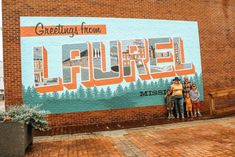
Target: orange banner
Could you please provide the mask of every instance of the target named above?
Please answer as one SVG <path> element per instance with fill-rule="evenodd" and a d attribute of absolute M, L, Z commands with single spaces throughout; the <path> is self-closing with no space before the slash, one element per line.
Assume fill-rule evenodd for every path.
<path fill-rule="evenodd" d="M 76 35 L 102 35 L 107 34 L 106 29 L 106 25 L 85 25 L 85 23 L 83 23 L 80 25 L 59 25 L 61 24 L 54 26 L 45 26 L 41 23 L 39 23 L 35 26 L 25 26 L 20 28 L 20 31 L 21 37 L 43 36 L 64 36 L 68 35 L 71 37 L 75 36 Z"/>

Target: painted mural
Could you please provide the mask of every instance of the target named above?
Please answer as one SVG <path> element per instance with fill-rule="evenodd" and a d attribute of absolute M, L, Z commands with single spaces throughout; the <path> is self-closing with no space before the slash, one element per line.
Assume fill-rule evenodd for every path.
<path fill-rule="evenodd" d="M 52 113 L 75 112 L 113 109 L 146 106 L 160 105 L 164 104 L 164 94 L 172 82 L 173 77 L 178 76 L 182 79 L 186 74 L 191 81 L 197 84 L 201 94 L 201 100 L 203 100 L 203 90 L 198 27 L 197 22 L 191 21 L 181 21 L 138 19 L 105 18 L 71 17 L 21 17 L 20 21 L 21 31 L 21 53 L 22 67 L 23 103 L 30 105 L 36 105 L 40 104 L 42 108 L 48 110 Z"/>

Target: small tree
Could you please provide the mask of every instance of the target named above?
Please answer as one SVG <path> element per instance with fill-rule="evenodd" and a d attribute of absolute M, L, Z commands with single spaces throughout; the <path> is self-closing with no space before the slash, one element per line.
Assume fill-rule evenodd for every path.
<path fill-rule="evenodd" d="M 42 101 L 47 101 L 48 97 L 47 93 L 44 93 L 41 97 Z"/>
<path fill-rule="evenodd" d="M 95 97 L 95 99 L 99 97 L 99 91 L 96 86 L 93 88 L 94 99 Z"/>
<path fill-rule="evenodd" d="M 144 81 L 143 84 L 143 88 L 144 90 L 148 89 L 147 81 Z"/>
<path fill-rule="evenodd" d="M 28 87 L 25 94 L 24 101 L 27 105 L 28 104 L 33 103 L 31 102 L 32 100 L 31 88 L 29 85 Z"/>
<path fill-rule="evenodd" d="M 142 90 L 142 84 L 140 79 L 138 79 L 136 83 L 136 89 L 138 90 Z"/>
<path fill-rule="evenodd" d="M 61 100 L 64 100 L 65 98 L 65 93 L 63 92 L 60 97 Z"/>
<path fill-rule="evenodd" d="M 69 100 L 70 98 L 70 94 L 68 90 L 66 90 L 65 93 L 65 99 Z"/>
<path fill-rule="evenodd" d="M 123 87 L 119 84 L 116 90 L 117 97 L 118 96 L 120 96 L 124 94 L 124 92 Z"/>
<path fill-rule="evenodd" d="M 125 94 L 128 93 L 128 88 L 126 87 L 125 86 L 124 91 Z"/>
<path fill-rule="evenodd" d="M 34 104 L 38 104 L 40 101 L 40 97 L 41 97 L 39 93 L 36 91 L 34 87 L 32 87 L 31 90 L 31 102 Z"/>
<path fill-rule="evenodd" d="M 55 100 L 58 100 L 59 98 L 59 94 L 57 92 L 53 92 L 52 94 L 52 98 Z"/>
<path fill-rule="evenodd" d="M 170 86 L 171 85 L 168 79 L 165 79 L 165 89 L 168 89 Z"/>
<path fill-rule="evenodd" d="M 200 84 L 200 79 L 197 72 L 196 74 L 195 72 L 194 78 L 195 84 L 198 85 Z"/>
<path fill-rule="evenodd" d="M 86 91 L 86 99 L 93 99 L 93 93 L 91 88 L 87 88 Z"/>
<path fill-rule="evenodd" d="M 104 99 L 106 95 L 105 96 L 105 92 L 103 88 L 102 88 L 99 93 L 99 99 Z"/>
<path fill-rule="evenodd" d="M 158 82 L 158 85 L 159 89 L 164 89 L 165 86 L 164 81 L 161 77 Z"/>
<path fill-rule="evenodd" d="M 82 100 L 83 99 L 86 97 L 85 92 L 85 91 L 82 85 L 81 85 L 77 91 L 78 98 Z"/>
<path fill-rule="evenodd" d="M 70 99 L 75 100 L 76 98 L 75 92 L 73 91 L 71 92 L 70 93 Z"/>
<path fill-rule="evenodd" d="M 108 88 L 106 90 L 106 98 L 111 98 L 112 96 L 112 91 L 110 87 L 108 85 Z"/>
<path fill-rule="evenodd" d="M 158 82 L 156 80 L 154 83 L 154 87 L 157 88 L 159 87 Z"/>
<path fill-rule="evenodd" d="M 155 86 L 154 82 L 152 80 L 150 84 L 150 89 L 153 89 Z"/>
<path fill-rule="evenodd" d="M 49 93 L 47 95 L 47 100 L 51 100 L 52 99 L 52 95 L 53 94 Z"/>
<path fill-rule="evenodd" d="M 133 82 L 131 82 L 129 86 L 129 90 L 132 92 L 136 91 L 135 90 L 135 86 Z"/>

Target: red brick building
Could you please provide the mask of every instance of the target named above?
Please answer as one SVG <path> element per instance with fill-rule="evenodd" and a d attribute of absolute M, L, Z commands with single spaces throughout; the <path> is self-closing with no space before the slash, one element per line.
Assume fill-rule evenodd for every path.
<path fill-rule="evenodd" d="M 155 19 L 172 20 L 197 21 L 199 26 L 200 44 L 202 66 L 204 90 L 203 112 L 209 112 L 209 101 L 208 93 L 211 91 L 234 88 L 235 86 L 235 32 L 235 1 L 231 0 L 217 0 L 213 1 L 205 0 L 149 0 L 141 1 L 143 0 L 130 1 L 122 0 L 118 1 L 114 0 L 88 0 L 84 1 L 74 0 L 44 0 L 40 1 L 26 0 L 3 0 L 2 6 L 3 10 L 3 35 L 4 67 L 5 97 L 7 106 L 11 104 L 18 104 L 22 103 L 21 64 L 20 41 L 20 16 L 25 16 L 80 17 L 105 17 Z M 164 106 L 151 106 L 147 107 L 143 107 L 124 109 L 118 109 L 103 111 L 96 111 L 48 115 L 52 127 L 80 127 L 90 125 L 98 125 L 131 121 L 150 120 L 157 119 L 165 116 L 166 111 Z"/>

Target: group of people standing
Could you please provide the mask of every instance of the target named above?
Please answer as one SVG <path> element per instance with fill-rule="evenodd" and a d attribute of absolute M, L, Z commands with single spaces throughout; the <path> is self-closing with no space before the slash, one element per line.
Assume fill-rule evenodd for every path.
<path fill-rule="evenodd" d="M 196 85 L 196 84 L 190 82 L 187 76 L 185 76 L 184 79 L 183 83 L 181 83 L 179 78 L 177 77 L 176 76 L 173 80 L 173 83 L 169 88 L 165 96 L 166 100 L 166 104 L 168 112 L 168 118 L 175 118 L 173 112 L 173 111 L 175 107 L 176 117 L 177 118 L 179 118 L 181 114 L 181 118 L 184 119 L 185 109 L 186 109 L 187 118 L 188 117 L 193 117 L 202 116 L 200 112 L 200 101 L 199 103 L 200 94 Z"/>

